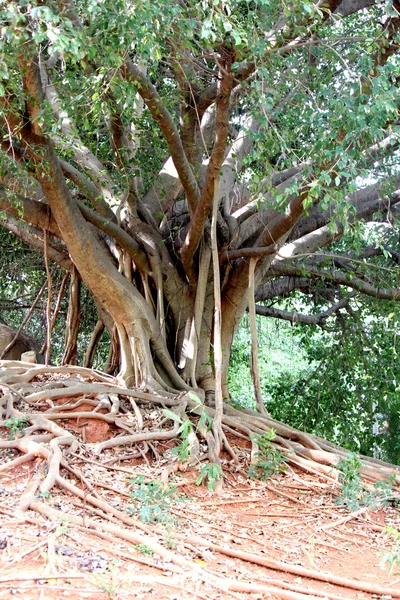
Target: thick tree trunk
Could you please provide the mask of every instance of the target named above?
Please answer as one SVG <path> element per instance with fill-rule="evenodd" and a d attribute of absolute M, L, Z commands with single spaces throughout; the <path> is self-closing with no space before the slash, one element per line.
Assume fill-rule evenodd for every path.
<path fill-rule="evenodd" d="M 336 163 L 320 165 L 316 159 L 273 173 L 282 157 L 272 157 L 256 199 L 251 199 L 248 177 L 258 162 L 257 138 L 263 138 L 263 118 L 269 121 L 275 109 L 302 110 L 300 100 L 287 101 L 285 86 L 278 90 L 269 113 L 252 93 L 253 84 L 260 84 L 258 68 L 249 55 L 242 65 L 241 50 L 224 34 L 214 49 L 215 69 L 202 63 L 204 57 L 186 62 L 185 53 L 166 59 L 171 61 L 171 92 L 177 103 L 171 113 L 161 79 L 149 80 L 141 57 L 128 57 L 117 49 L 109 53 L 116 70 L 103 101 L 106 132 L 101 114 L 90 115 L 87 128 L 71 112 L 77 104 L 66 99 L 68 91 L 75 94 L 75 81 L 59 62 L 58 52 L 49 57 L 32 37 L 31 27 L 20 21 L 27 41 L 23 55 L 19 44 L 12 48 L 21 99 L 6 90 L 2 106 L 3 126 L 13 144 L 7 146 L 9 165 L 19 165 L 0 174 L 2 185 L 17 190 L 36 247 L 44 246 L 47 254 L 71 270 L 76 269 L 95 300 L 101 318 L 113 340 L 107 368 L 113 372 L 116 368 L 128 384 L 171 392 L 199 388 L 208 395 L 216 393 L 214 339 L 221 341 L 222 361 L 217 357 L 222 397 L 229 398 L 228 369 L 234 336 L 249 302 L 249 280 L 251 299 L 274 262 L 275 273 L 279 276 L 296 273 L 297 266 L 280 260 L 323 247 L 334 239 L 328 229 L 330 210 L 318 214 L 319 235 L 314 234 L 319 199 L 310 193 L 318 182 L 322 195 L 329 171 L 336 169 Z M 134 120 L 137 116 L 153 119 L 162 135 L 170 156 L 159 173 L 147 172 L 155 182 L 145 194 L 136 173 L 136 150 L 141 144 L 141 132 Z M 398 48 L 395 38 L 398 17 L 388 17 L 386 36 L 377 35 L 371 79 Z M 371 217 L 380 206 L 379 187 L 373 186 L 363 194 L 348 197 L 359 218 Z M 290 71 L 292 56 L 288 46 L 307 30 L 316 15 L 303 15 L 305 21 L 297 33 L 293 30 L 284 41 L 275 39 L 277 54 L 285 47 L 279 73 Z M 77 297 L 75 293 L 68 329 L 75 334 L 63 360 L 76 361 Z M 253 323 L 253 370 L 258 409 L 262 411 L 254 329 L 254 304 L 251 300 Z M 354 288 L 384 297 L 398 298 L 397 290 L 384 293 L 358 278 Z M 0 188 L 0 204 L 14 219 L 20 215 Z M 78 35 L 93 35 L 86 22 L 73 19 Z M 329 273 L 332 281 L 348 286 L 348 274 Z M 135 98 L 136 115 L 121 110 L 128 98 Z M 93 55 L 91 65 L 79 75 L 83 78 L 100 67 Z M 92 143 L 93 126 L 102 137 L 103 150 Z M 332 25 L 319 17 L 314 24 L 316 32 Z M 211 208 L 212 214 L 213 270 L 209 245 Z M 311 219 L 304 213 L 304 202 L 312 199 Z M 352 124 L 361 149 L 364 132 Z M 319 270 L 310 264 L 309 277 L 317 276 Z M 222 316 L 215 328 L 214 306 Z M 180 109 L 180 127 L 175 123 L 175 108 Z M 221 292 L 213 293 L 213 288 L 219 277 Z M 176 50 L 185 46 L 177 33 Z M 316 76 L 310 72 L 312 84 L 319 88 Z M 362 89 L 364 95 L 371 93 L 370 84 Z M 390 132 L 391 120 L 381 130 Z M 252 94 L 244 100 L 243 92 L 247 89 Z M 7 222 L 8 227 L 15 231 L 15 223 Z M 268 53 L 258 61 L 269 61 Z M 395 206 L 397 196 L 389 201 Z M 309 149 L 305 143 L 305 158 Z"/>
<path fill-rule="evenodd" d="M 55 218 L 60 225 L 64 239 L 70 251 L 71 257 L 87 287 L 102 306 L 111 316 L 117 327 L 121 351 L 120 375 L 128 382 L 135 382 L 135 364 L 133 358 L 133 348 L 135 353 L 136 367 L 142 383 L 156 388 L 183 389 L 187 387 L 176 371 L 163 339 L 160 328 L 149 305 L 132 283 L 127 280 L 112 263 L 109 257 L 99 243 L 71 197 L 52 148 L 49 146 L 45 148 L 48 170 L 41 178 L 40 182 L 48 200 Z M 155 367 L 153 353 L 168 379 L 167 385 Z"/>

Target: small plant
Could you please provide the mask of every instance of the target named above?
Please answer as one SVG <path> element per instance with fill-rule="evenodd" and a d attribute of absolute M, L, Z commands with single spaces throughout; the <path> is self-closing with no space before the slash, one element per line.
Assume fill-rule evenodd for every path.
<path fill-rule="evenodd" d="M 113 577 L 103 574 L 95 574 L 90 577 L 94 584 L 106 593 L 110 599 L 114 596 L 117 591 L 117 585 Z"/>
<path fill-rule="evenodd" d="M 202 485 L 203 481 L 207 480 L 207 486 L 210 491 L 213 491 L 217 482 L 222 478 L 223 474 L 221 465 L 217 463 L 207 463 L 202 466 L 199 475 L 196 480 L 196 485 Z"/>
<path fill-rule="evenodd" d="M 189 457 L 191 452 L 190 445 L 190 436 L 193 431 L 191 421 L 187 420 L 183 422 L 178 431 L 182 440 L 180 444 L 174 448 L 172 448 L 171 453 L 178 456 L 181 461 L 187 461 Z"/>
<path fill-rule="evenodd" d="M 197 426 L 197 430 L 204 430 L 208 432 L 212 429 L 213 423 L 213 419 L 204 411 L 200 414 L 200 418 Z"/>
<path fill-rule="evenodd" d="M 393 541 L 393 545 L 391 551 L 385 551 L 382 559 L 380 564 L 382 566 L 388 563 L 389 567 L 388 570 L 390 575 L 392 574 L 395 568 L 400 566 L 400 542 L 399 538 L 400 536 L 400 532 L 396 529 L 392 527 L 386 527 L 386 533 Z M 399 576 L 399 571 L 394 574 Z"/>
<path fill-rule="evenodd" d="M 168 549 L 173 550 L 176 548 L 177 544 L 177 543 L 175 540 L 171 531 L 167 531 L 166 535 L 164 536 L 164 540 L 166 545 Z"/>
<path fill-rule="evenodd" d="M 397 474 L 393 473 L 386 478 L 375 483 L 374 487 L 379 497 L 382 504 L 385 505 L 388 501 L 392 499 L 393 495 L 393 488 L 396 484 L 396 475 Z"/>
<path fill-rule="evenodd" d="M 180 497 L 173 499 L 176 491 L 176 486 L 170 486 L 166 489 L 162 481 L 157 480 L 153 480 L 146 482 L 144 476 L 140 475 L 138 477 L 131 479 L 131 483 L 138 486 L 130 495 L 134 502 L 134 506 L 129 507 L 129 511 L 133 513 L 137 513 L 142 520 L 148 523 L 152 523 L 156 522 L 170 524 L 173 520 L 171 513 L 171 507 L 174 502 L 181 500 Z"/>
<path fill-rule="evenodd" d="M 57 536 L 61 536 L 66 535 L 69 533 L 70 529 L 67 525 L 64 524 L 57 527 L 56 532 Z"/>
<path fill-rule="evenodd" d="M 359 470 L 361 465 L 359 458 L 355 453 L 349 453 L 345 459 L 341 459 L 337 465 L 337 469 L 340 469 L 339 480 L 341 487 L 341 495 L 335 500 L 337 504 L 347 507 L 349 510 L 354 511 L 365 505 L 366 495 L 361 483 L 360 472 Z"/>
<path fill-rule="evenodd" d="M 154 553 L 152 549 L 150 548 L 145 544 L 137 544 L 139 545 L 135 545 L 135 548 L 141 553 L 146 555 L 153 556 Z"/>
<path fill-rule="evenodd" d="M 26 418 L 18 418 L 12 417 L 4 421 L 2 425 L 9 429 L 10 429 L 9 438 L 11 440 L 15 439 L 16 435 L 19 431 L 23 431 L 29 424 L 29 420 Z"/>
<path fill-rule="evenodd" d="M 190 436 L 192 432 L 192 423 L 188 419 L 184 421 L 177 414 L 172 411 L 168 409 L 163 409 L 164 415 L 176 423 L 180 425 L 178 430 L 178 434 L 180 434 L 181 442 L 179 445 L 172 449 L 172 454 L 178 456 L 181 461 L 185 461 L 189 458 L 190 454 Z"/>
<path fill-rule="evenodd" d="M 182 462 L 187 461 L 191 454 L 191 437 L 196 435 L 197 431 L 205 429 L 207 433 L 212 428 L 213 420 L 207 413 L 203 411 L 200 416 L 200 418 L 196 428 L 196 433 L 193 429 L 193 425 L 189 419 L 183 420 L 174 412 L 168 409 L 163 409 L 164 415 L 180 425 L 178 431 L 182 442 L 171 451 L 173 455 L 177 455 Z M 197 405 L 202 403 L 196 394 L 189 392 L 189 396 L 192 400 L 197 401 Z"/>
<path fill-rule="evenodd" d="M 258 445 L 258 452 L 255 454 L 256 462 L 250 466 L 248 473 L 249 477 L 253 479 L 258 479 L 264 481 L 269 478 L 286 470 L 286 459 L 282 452 L 273 445 L 272 441 L 276 436 L 276 432 L 272 429 L 264 434 L 255 434 L 253 437 L 253 441 Z"/>
<path fill-rule="evenodd" d="M 367 507 L 376 508 L 380 505 L 385 504 L 392 495 L 392 490 L 395 483 L 395 475 L 380 481 L 375 484 L 373 489 L 367 490 L 361 481 L 361 472 L 360 474 L 361 463 L 359 457 L 354 453 L 349 453 L 347 457 L 340 460 L 336 467 L 340 470 L 339 481 L 341 484 L 341 495 L 336 499 L 336 503 L 340 505 L 345 506 L 352 511 L 356 511 L 363 507 Z"/>

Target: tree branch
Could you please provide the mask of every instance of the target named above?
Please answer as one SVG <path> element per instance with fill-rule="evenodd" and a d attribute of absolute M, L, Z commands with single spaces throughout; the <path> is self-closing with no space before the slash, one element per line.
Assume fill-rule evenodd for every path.
<path fill-rule="evenodd" d="M 345 274 L 335 269 L 328 269 L 316 268 L 306 265 L 298 267 L 280 264 L 272 266 L 269 272 L 270 274 L 308 277 L 310 278 L 333 282 L 343 286 L 352 288 L 366 295 L 376 298 L 399 301 L 400 299 L 400 288 L 387 289 L 374 286 L 356 277 L 352 277 L 347 273 Z"/>
<path fill-rule="evenodd" d="M 279 246 L 277 244 L 273 244 L 273 245 L 265 247 L 244 248 L 236 250 L 228 250 L 223 252 L 220 257 L 220 263 L 225 264 L 228 262 L 241 258 L 259 258 L 265 256 L 276 254 L 279 250 Z"/>
<path fill-rule="evenodd" d="M 271 300 L 278 297 L 285 298 L 289 296 L 292 291 L 297 290 L 302 290 L 306 293 L 311 293 L 315 287 L 315 280 L 305 277 L 291 276 L 289 277 L 283 277 L 276 279 L 269 280 L 258 287 L 255 294 L 255 301 L 258 302 L 267 300 Z M 317 291 L 321 291 L 319 287 Z"/>
<path fill-rule="evenodd" d="M 332 210 L 321 211 L 318 205 L 315 206 L 311 208 L 308 215 L 301 219 L 293 230 L 289 239 L 292 241 L 300 238 L 305 235 L 314 231 L 318 228 L 325 226 L 332 218 Z M 357 210 L 362 206 L 374 201 L 380 198 L 380 188 L 388 182 L 384 181 L 381 181 L 357 190 L 351 194 L 345 196 L 345 201 L 356 208 Z M 400 185 L 400 175 L 398 178 L 398 185 Z"/>
<path fill-rule="evenodd" d="M 270 224 L 266 227 L 257 240 L 257 246 L 266 246 L 277 243 L 288 234 L 303 213 L 304 209 L 303 202 L 307 198 L 309 190 L 307 186 L 303 185 L 296 196 L 290 200 L 286 209 L 285 214 L 277 214 Z"/>
<path fill-rule="evenodd" d="M 281 248 L 280 252 L 281 258 L 290 258 L 300 254 L 309 253 L 313 252 L 319 248 L 328 245 L 343 234 L 343 224 L 337 222 L 334 229 L 328 226 L 330 225 L 325 225 L 317 229 L 312 230 L 298 239 L 290 242 Z M 392 194 L 391 199 L 385 202 L 379 197 L 365 205 L 361 207 L 353 217 L 348 220 L 351 223 L 362 220 L 368 222 L 373 220 L 379 222 L 376 213 L 381 212 L 381 219 L 385 219 L 392 209 L 398 206 L 400 202 L 400 193 L 397 191 Z"/>
<path fill-rule="evenodd" d="M 0 225 L 12 233 L 27 244 L 44 255 L 44 242 L 40 232 L 26 223 L 18 220 L 11 216 L 0 216 Z M 73 268 L 72 263 L 68 256 L 68 253 L 49 245 L 48 248 L 48 254 L 49 258 L 61 266 L 70 273 Z"/>
<path fill-rule="evenodd" d="M 134 261 L 139 269 L 143 273 L 148 273 L 149 269 L 149 265 L 146 255 L 142 250 L 137 242 L 117 224 L 109 221 L 105 221 L 103 217 L 89 208 L 80 201 L 76 200 L 76 203 L 85 219 L 110 236 L 122 246 L 128 253 Z"/>
<path fill-rule="evenodd" d="M 345 17 L 376 4 L 376 0 L 343 0 L 339 5 L 334 12 L 335 15 L 340 15 L 341 17 Z"/>
<path fill-rule="evenodd" d="M 133 175 L 132 168 L 137 151 L 140 145 L 140 141 L 136 137 L 137 132 L 132 121 L 127 128 L 118 109 L 117 103 L 110 90 L 106 96 L 108 103 L 110 113 L 106 117 L 106 123 L 110 133 L 110 144 L 115 156 L 116 163 L 120 171 L 127 177 L 129 184 L 129 193 L 127 199 L 127 203 L 132 213 L 136 214 L 139 195 L 143 192 L 143 183 L 140 175 Z M 135 113 L 136 118 L 141 117 L 142 115 L 144 103 L 142 98 L 137 93 L 137 105 Z M 140 68 L 145 75 L 146 68 L 144 63 Z"/>
<path fill-rule="evenodd" d="M 271 193 L 266 194 L 257 195 L 244 206 L 233 214 L 240 224 L 239 235 L 236 243 L 239 248 L 246 242 L 254 247 L 255 241 L 269 225 L 270 223 L 283 216 L 281 211 L 274 207 L 276 204 L 275 195 Z M 276 185 L 274 192 L 280 195 L 285 195 L 298 178 L 298 173 L 295 174 Z M 262 182 L 263 187 L 269 185 L 270 180 L 267 179 Z M 290 195 L 287 201 L 288 203 L 295 199 L 295 195 Z"/>
<path fill-rule="evenodd" d="M 80 189 L 83 194 L 93 205 L 98 213 L 102 215 L 102 217 L 111 221 L 117 221 L 114 213 L 111 209 L 99 196 L 99 191 L 95 184 L 81 172 L 65 160 L 59 159 L 60 166 L 66 178 L 75 184 Z"/>
<path fill-rule="evenodd" d="M 77 170 L 73 171 L 71 167 L 66 162 L 64 165 L 69 177 L 73 177 L 78 186 L 86 189 L 86 193 L 91 192 L 91 198 L 97 211 L 104 216 L 109 217 L 110 209 L 106 201 L 111 203 L 115 202 L 115 195 L 116 184 L 109 175 L 105 166 L 91 151 L 82 141 L 78 133 L 75 125 L 65 109 L 61 108 L 61 104 L 54 84 L 51 80 L 45 66 L 41 63 L 40 68 L 41 79 L 40 83 L 46 98 L 51 106 L 54 116 L 61 125 L 62 138 L 56 135 L 51 136 L 54 143 L 62 149 L 69 148 L 73 150 L 75 162 L 83 167 L 90 175 L 99 193 L 94 194 L 90 185 L 84 175 L 80 174 Z"/>
<path fill-rule="evenodd" d="M 326 319 L 336 311 L 345 306 L 349 303 L 351 297 L 355 295 L 354 291 L 350 296 L 342 299 L 332 305 L 326 310 L 316 314 L 310 315 L 294 312 L 287 311 L 271 307 L 256 305 L 256 313 L 260 315 L 287 320 L 293 323 L 296 322 L 313 325 L 322 325 Z"/>
<path fill-rule="evenodd" d="M 53 217 L 49 205 L 23 196 L 10 190 L 7 190 L 4 186 L 0 185 L 0 209 L 15 217 L 33 225 L 43 230 L 47 230 L 55 235 L 60 236 L 60 232 L 58 226 Z"/>
<path fill-rule="evenodd" d="M 49 205 L 13 193 L 15 200 L 11 201 L 9 197 L 10 193 L 0 186 L 0 209 L 5 210 L 9 214 L 14 216 L 43 230 L 46 230 L 58 236 L 61 236 L 58 226 L 53 217 Z M 105 220 L 105 218 L 94 211 L 87 207 L 80 201 L 76 200 L 76 202 L 87 221 L 88 221 L 117 241 L 128 253 L 133 259 L 142 272 L 148 272 L 149 267 L 145 253 L 141 249 L 138 243 L 127 233 L 115 223 Z M 24 240 L 33 245 L 26 236 Z M 42 245 L 40 241 L 39 248 Z"/>
<path fill-rule="evenodd" d="M 192 265 L 193 257 L 197 249 L 203 234 L 205 224 L 208 217 L 214 196 L 215 184 L 215 180 L 219 178 L 219 171 L 223 162 L 229 129 L 229 102 L 233 84 L 233 76 L 231 70 L 231 66 L 234 60 L 234 53 L 228 48 L 222 46 L 220 61 L 220 79 L 218 89 L 218 94 L 216 104 L 216 136 L 215 143 L 210 158 L 205 178 L 205 182 L 195 214 L 190 223 L 189 229 L 183 246 L 181 250 L 181 259 L 185 272 L 190 276 Z"/>
<path fill-rule="evenodd" d="M 135 84 L 141 96 L 156 122 L 158 123 L 168 145 L 172 159 L 187 197 L 190 212 L 194 214 L 200 198 L 200 192 L 196 180 L 186 156 L 179 134 L 171 115 L 163 103 L 156 89 L 135 64 L 129 59 L 127 59 L 121 71 L 125 79 Z"/>

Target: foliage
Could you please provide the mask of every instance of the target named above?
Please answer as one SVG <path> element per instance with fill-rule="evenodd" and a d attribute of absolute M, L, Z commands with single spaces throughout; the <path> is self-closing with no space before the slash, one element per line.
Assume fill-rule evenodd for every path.
<path fill-rule="evenodd" d="M 396 477 L 395 475 L 384 480 L 377 482 L 372 490 L 366 490 L 361 482 L 361 475 L 360 471 L 361 463 L 359 458 L 355 453 L 350 453 L 347 457 L 339 462 L 336 466 L 340 471 L 339 480 L 341 484 L 341 495 L 335 500 L 339 505 L 346 506 L 349 510 L 354 511 L 358 510 L 363 507 L 368 507 L 375 508 L 385 503 L 391 496 Z"/>
<path fill-rule="evenodd" d="M 257 327 L 259 358 L 259 365 L 263 399 L 268 411 L 276 411 L 276 400 L 279 396 L 279 406 L 285 406 L 291 385 L 310 371 L 310 361 L 305 350 L 300 347 L 301 338 L 297 331 L 289 323 L 257 316 Z M 229 373 L 229 388 L 233 403 L 240 407 L 254 407 L 254 395 L 249 367 L 250 361 L 250 331 L 247 313 L 242 321 L 234 340 L 232 349 Z M 282 382 L 288 387 L 283 390 Z"/>
<path fill-rule="evenodd" d="M 18 433 L 24 430 L 29 424 L 29 419 L 25 418 L 18 418 L 12 417 L 2 422 L 3 426 L 10 429 L 9 438 L 11 440 L 18 438 Z"/>
<path fill-rule="evenodd" d="M 194 431 L 192 422 L 188 419 L 182 420 L 182 418 L 172 411 L 168 409 L 163 409 L 163 414 L 170 419 L 180 425 L 177 432 L 180 436 L 181 440 L 180 444 L 172 449 L 172 454 L 178 456 L 181 461 L 187 461 L 191 454 L 191 442 L 190 438 L 192 434 L 202 430 L 209 431 L 212 427 L 213 420 L 204 410 L 201 414 Z M 193 393 L 191 393 L 193 399 L 199 398 Z"/>
<path fill-rule="evenodd" d="M 213 364 L 214 298 L 208 252 L 212 203 L 219 208 L 215 234 L 222 290 L 223 395 L 228 398 L 228 366 L 234 334 L 246 309 L 250 255 L 258 260 L 255 270 L 257 302 L 281 312 L 286 308 L 310 318 L 347 299 L 333 315 L 319 323 L 324 332 L 310 333 L 294 319 L 283 331 L 284 348 L 266 348 L 260 334 L 260 364 L 265 402 L 273 416 L 327 437 L 359 452 L 375 452 L 400 461 L 398 428 L 399 384 L 395 346 L 381 330 L 383 313 L 397 300 L 399 175 L 398 12 L 392 2 L 334 2 L 320 5 L 308 0 L 285 2 L 227 0 L 223 2 L 107 0 L 71 0 L 68 4 L 40 1 L 0 2 L 2 64 L 0 68 L 0 126 L 3 144 L 0 154 L 0 191 L 1 225 L 40 251 L 46 247 L 55 263 L 52 308 L 63 272 L 74 266 L 86 287 L 82 287 L 80 359 L 99 315 L 107 327 L 96 366 L 102 366 L 111 337 L 119 358 L 120 375 L 132 384 L 169 393 L 202 386 L 210 394 L 215 386 Z M 12 270 L 8 255 L 0 295 L 17 300 L 3 316 L 12 324 L 20 322 L 27 307 L 22 300 L 25 285 L 30 301 L 44 280 L 43 260 L 30 273 L 26 264 L 32 258 L 19 241 L 17 268 Z M 247 370 L 249 351 L 243 339 L 232 351 L 230 383 L 233 401 L 248 406 L 251 385 Z M 182 416 L 178 426 L 181 443 L 175 451 L 185 461 L 190 455 L 190 438 L 211 426 L 202 418 L 196 427 Z M 60 357 L 68 300 L 64 297 L 54 333 L 54 357 Z M 43 338 L 45 321 L 44 302 L 29 325 Z M 370 423 L 381 414 L 389 430 L 381 439 Z M 359 301 L 360 292 L 387 302 L 380 310 L 373 301 Z M 387 328 L 396 331 L 397 316 Z"/>
<path fill-rule="evenodd" d="M 183 421 L 180 416 L 168 409 L 163 409 L 163 414 L 174 422 L 180 425 L 177 432 L 180 436 L 181 442 L 179 445 L 172 449 L 172 453 L 178 456 L 180 460 L 184 461 L 188 459 L 190 455 L 190 441 L 189 437 L 192 430 L 192 425 L 191 420 L 187 419 Z"/>
<path fill-rule="evenodd" d="M 118 585 L 114 579 L 114 575 L 109 576 L 105 574 L 96 573 L 90 575 L 90 580 L 106 594 L 110 600 L 115 597 L 118 589 Z"/>
<path fill-rule="evenodd" d="M 175 503 L 182 501 L 182 497 L 176 495 L 176 486 L 170 486 L 166 487 L 163 482 L 156 480 L 151 480 L 147 482 L 143 476 L 139 476 L 131 479 L 131 483 L 137 487 L 130 495 L 134 502 L 133 506 L 129 506 L 129 511 L 138 515 L 144 522 L 151 523 L 156 522 L 166 524 L 172 524 L 174 520 L 171 513 L 171 509 Z"/>
<path fill-rule="evenodd" d="M 391 527 L 387 527 L 386 532 L 387 536 L 392 539 L 392 547 L 390 551 L 385 551 L 380 564 L 384 565 L 388 562 L 388 568 L 390 576 L 396 567 L 400 567 L 400 532 L 395 528 Z M 399 573 L 397 572 L 394 574 L 399 575 Z"/>
<path fill-rule="evenodd" d="M 351 314 L 342 312 L 340 324 L 333 316 L 326 324 L 326 329 L 295 323 L 279 322 L 257 316 L 261 381 L 264 402 L 272 416 L 295 427 L 315 433 L 354 452 L 380 457 L 396 464 L 400 464 L 400 394 L 400 364 L 398 360 L 400 315 L 396 303 L 359 297 L 350 304 Z M 245 318 L 234 340 L 229 378 L 233 404 L 253 408 L 254 401 L 249 368 L 249 354 L 250 336 Z M 284 308 L 310 314 L 324 308 L 323 299 L 311 298 L 298 297 L 281 304 Z"/>
<path fill-rule="evenodd" d="M 192 431 L 192 423 L 188 420 L 183 422 L 179 429 L 181 439 L 181 443 L 177 446 L 172 449 L 171 453 L 178 456 L 181 461 L 185 461 L 189 458 L 190 454 L 190 434 Z"/>
<path fill-rule="evenodd" d="M 200 486 L 203 482 L 207 481 L 207 486 L 210 491 L 214 491 L 216 485 L 218 481 L 222 479 L 223 473 L 221 465 L 217 463 L 211 463 L 207 462 L 201 467 L 199 476 L 196 479 L 196 485 Z"/>
<path fill-rule="evenodd" d="M 150 556 L 153 556 L 154 553 L 153 550 L 146 545 L 144 544 L 139 544 L 134 546 L 140 553 Z"/>
<path fill-rule="evenodd" d="M 258 449 L 255 455 L 255 463 L 251 464 L 249 470 L 248 474 L 250 478 L 264 481 L 269 478 L 286 470 L 286 459 L 284 455 L 272 442 L 276 436 L 276 432 L 272 429 L 264 434 L 255 434 L 252 436 L 253 442 L 257 445 Z"/>

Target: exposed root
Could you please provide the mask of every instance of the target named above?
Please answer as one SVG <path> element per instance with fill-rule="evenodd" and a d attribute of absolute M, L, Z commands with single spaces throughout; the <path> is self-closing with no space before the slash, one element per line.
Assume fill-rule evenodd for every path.
<path fill-rule="evenodd" d="M 262 585 L 231 580 L 203 568 L 195 562 L 165 548 L 151 535 L 139 534 L 113 524 L 107 524 L 74 515 L 63 513 L 41 502 L 33 501 L 31 508 L 37 512 L 53 520 L 57 520 L 69 524 L 73 524 L 100 532 L 110 534 L 118 538 L 129 542 L 135 545 L 144 545 L 162 558 L 194 574 L 198 579 L 206 582 L 219 589 L 227 591 L 273 594 L 278 598 L 294 600 L 320 600 L 320 595 L 316 596 L 282 589 L 272 585 Z M 325 574 L 301 568 L 288 565 L 265 559 L 267 566 L 288 572 L 294 572 L 300 575 L 323 581 L 329 581 L 329 574 L 325 579 Z M 388 594 L 388 589 L 378 586 L 364 584 L 338 577 L 331 576 L 332 583 L 353 589 L 362 589 L 371 593 L 382 594 Z M 249 554 L 232 551 L 208 543 L 201 538 L 191 539 L 192 543 L 195 542 L 200 545 L 207 546 L 230 556 L 237 556 L 261 565 L 259 558 Z M 391 590 L 392 597 L 400 598 L 400 592 Z M 359 583 L 361 587 L 357 587 Z"/>
<path fill-rule="evenodd" d="M 272 585 L 261 585 L 230 580 L 205 569 L 192 560 L 185 558 L 161 545 L 153 535 L 137 533 L 110 523 L 108 524 L 75 515 L 63 513 L 39 501 L 34 501 L 30 508 L 52 520 L 96 530 L 99 534 L 108 534 L 136 545 L 144 545 L 158 555 L 170 562 L 195 574 L 197 578 L 223 590 L 230 591 L 273 594 L 278 598 L 283 598 L 303 600 L 313 598 L 320 598 L 320 594 L 316 596 L 309 593 L 293 592 L 281 589 Z M 348 579 L 273 560 L 209 543 L 202 538 L 191 536 L 190 542 L 213 550 L 225 555 L 237 558 L 276 570 L 333 584 L 350 589 L 359 590 L 378 595 L 389 595 L 394 598 L 400 598 L 400 591 L 376 585 Z M 182 539 L 182 534 L 175 537 Z"/>
<path fill-rule="evenodd" d="M 172 473 L 196 465 L 206 456 L 215 453 L 215 432 L 211 429 L 215 411 L 188 392 L 176 396 L 148 393 L 123 387 L 118 379 L 93 370 L 79 367 L 47 367 L 12 361 L 1 361 L 0 366 L 0 406 L 3 418 L 15 439 L 1 440 L 0 447 L 11 457 L 0 465 L 0 471 L 5 472 L 35 460 L 35 471 L 19 501 L 18 507 L 22 512 L 30 508 L 51 519 L 68 521 L 77 526 L 95 530 L 101 536 L 115 536 L 136 545 L 144 545 L 173 564 L 212 586 L 230 592 L 248 592 L 273 595 L 273 597 L 302 600 L 322 597 L 320 592 L 311 590 L 304 592 L 296 586 L 267 585 L 230 580 L 163 546 L 155 535 L 161 531 L 123 513 L 96 493 L 96 488 L 73 463 L 75 457 L 106 469 L 132 473 L 127 468 L 112 466 L 113 462 L 140 456 L 147 461 L 150 449 L 156 457 L 162 455 L 162 443 L 182 445 L 182 430 L 187 425 L 186 445 L 181 451 L 179 459 L 165 467 L 161 478 L 166 486 Z M 256 458 L 258 448 L 253 434 L 264 434 L 272 428 L 278 433 L 273 442 L 291 464 L 323 477 L 329 487 L 338 487 L 335 465 L 346 455 L 346 451 L 315 436 L 301 432 L 268 417 L 249 410 L 239 411 L 225 405 L 219 435 L 225 453 L 224 463 L 241 472 Z M 173 534 L 189 551 L 193 544 L 209 550 L 271 569 L 370 593 L 400 598 L 400 591 L 351 580 L 292 565 L 210 542 L 201 537 Z M 74 496 L 79 506 L 84 506 L 83 516 L 66 514 L 38 501 L 38 494 L 46 494 L 56 487 Z M 365 457 L 361 460 L 364 483 L 370 484 L 394 474 L 393 495 L 400 489 L 399 468 Z M 109 439 L 86 446 L 81 421 L 100 423 L 109 428 Z M 268 485 L 263 488 L 302 507 L 307 504 L 275 485 Z M 110 458 L 107 452 L 110 448 L 132 446 L 132 451 Z M 362 509 L 324 528 L 330 529 L 362 514 L 367 509 Z M 88 518 L 84 510 L 87 505 L 104 520 L 99 521 Z M 51 544 L 48 549 L 49 565 L 54 576 L 58 577 L 51 559 L 54 553 Z M 235 446 L 235 436 L 242 446 L 247 439 L 247 449 Z M 75 483 L 65 477 L 65 471 L 72 473 Z M 102 484 L 100 487 L 116 491 L 115 487 Z M 102 463 L 98 459 L 104 452 L 106 456 Z M 19 455 L 11 455 L 10 451 L 18 451 Z M 162 407 L 168 407 L 168 411 L 162 412 Z"/>
<path fill-rule="evenodd" d="M 216 411 L 188 394 L 173 397 L 127 389 L 119 384 L 117 378 L 82 367 L 48 367 L 12 361 L 1 361 L 0 386 L 4 384 L 1 405 L 6 419 L 28 420 L 31 426 L 24 430 L 23 444 L 16 441 L 1 447 L 13 447 L 28 455 L 27 461 L 34 455 L 41 455 L 49 464 L 49 472 L 41 490 L 49 491 L 54 484 L 62 458 L 60 445 L 69 446 L 73 453 L 79 444 L 76 436 L 57 425 L 56 421 L 91 419 L 102 421 L 129 434 L 110 438 L 95 445 L 95 454 L 100 455 L 104 450 L 118 446 L 173 439 L 179 436 L 179 426 L 176 421 L 173 428 L 144 430 L 143 411 L 151 405 L 171 407 L 180 422 L 205 415 L 213 419 Z M 232 459 L 237 462 L 236 454 L 223 430 L 235 435 L 244 436 L 253 443 L 253 458 L 257 450 L 252 439 L 253 434 L 262 434 L 273 428 L 277 433 L 274 443 L 284 451 L 288 461 L 307 471 L 321 474 L 331 481 L 337 478 L 335 466 L 345 454 L 344 450 L 314 436 L 297 430 L 252 410 L 241 411 L 225 405 L 219 438 Z M 397 487 L 400 482 L 400 471 L 393 466 L 365 457 L 362 461 L 362 472 L 368 482 L 374 482 L 395 474 Z M 30 446 L 35 450 L 26 450 L 26 444 L 35 432 L 46 432 L 55 437 L 50 443 L 50 451 Z M 197 432 L 207 443 L 209 455 L 215 453 L 216 433 L 200 421 L 195 427 Z M 69 374 L 76 377 L 71 381 L 67 380 L 55 381 L 42 385 L 30 383 L 35 379 L 41 379 L 45 376 Z M 197 439 L 191 431 L 192 437 L 188 453 L 195 462 L 199 460 L 200 452 Z M 35 412 L 20 409 L 25 404 L 40 409 L 47 404 L 48 409 Z M 128 399 L 129 406 L 124 413 L 119 412 L 122 397 Z M 92 411 L 84 410 L 89 405 L 93 407 Z M 63 404 L 53 404 L 62 399 Z M 18 410 L 13 406 L 18 401 Z M 80 406 L 85 408 L 77 413 Z"/>

